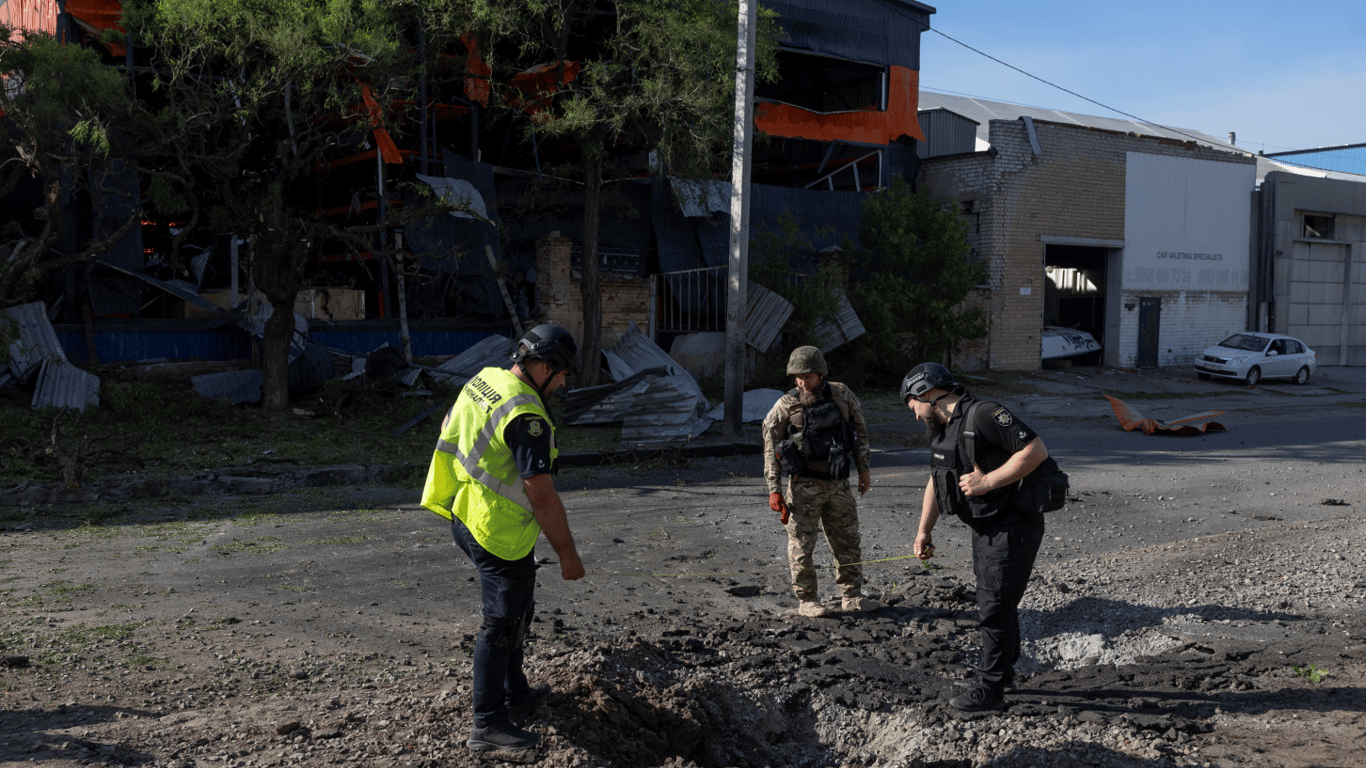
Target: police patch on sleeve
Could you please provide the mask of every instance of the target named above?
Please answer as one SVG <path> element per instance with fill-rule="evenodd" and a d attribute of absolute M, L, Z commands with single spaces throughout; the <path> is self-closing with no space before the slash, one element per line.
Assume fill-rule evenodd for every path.
<path fill-rule="evenodd" d="M 528 435 L 534 438 L 539 437 L 544 433 L 544 423 L 539 419 L 532 418 L 534 419 L 528 419 L 526 423 L 526 430 Z"/>
<path fill-rule="evenodd" d="M 1001 407 L 993 413 L 993 420 L 1002 427 L 1010 427 L 1014 422 L 1013 416 L 1005 407 Z"/>

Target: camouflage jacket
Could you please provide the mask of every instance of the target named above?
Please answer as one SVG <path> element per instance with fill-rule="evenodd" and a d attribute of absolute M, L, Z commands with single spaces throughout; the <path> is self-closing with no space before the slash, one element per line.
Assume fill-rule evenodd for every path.
<path fill-rule="evenodd" d="M 781 472 L 775 453 L 778 443 L 787 438 L 789 425 L 801 429 L 803 408 L 797 396 L 789 392 L 780 398 L 765 418 L 763 424 L 764 446 L 764 475 L 770 493 L 781 493 Z M 828 382 L 832 397 L 839 406 L 843 414 L 854 426 L 856 445 L 854 460 L 858 472 L 867 471 L 870 464 L 871 450 L 869 444 L 865 419 L 861 404 L 856 395 L 844 383 Z M 824 463 L 813 462 L 810 468 L 817 471 L 826 471 Z"/>

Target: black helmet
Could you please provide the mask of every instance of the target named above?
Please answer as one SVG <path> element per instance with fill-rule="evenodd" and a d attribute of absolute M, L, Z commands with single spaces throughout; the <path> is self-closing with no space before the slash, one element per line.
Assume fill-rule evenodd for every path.
<path fill-rule="evenodd" d="M 517 363 L 527 360 L 539 360 L 549 365 L 556 375 L 561 371 L 569 371 L 571 375 L 577 372 L 578 347 L 572 335 L 560 326 L 553 324 L 542 324 L 528 331 L 519 342 L 517 350 L 512 356 L 512 362 Z"/>
<path fill-rule="evenodd" d="M 918 397 L 932 389 L 940 389 L 956 394 L 962 394 L 965 390 L 961 384 L 957 383 L 952 373 L 942 365 L 935 363 L 923 363 L 910 370 L 903 380 L 900 391 L 900 395 L 904 405 L 911 396 Z"/>

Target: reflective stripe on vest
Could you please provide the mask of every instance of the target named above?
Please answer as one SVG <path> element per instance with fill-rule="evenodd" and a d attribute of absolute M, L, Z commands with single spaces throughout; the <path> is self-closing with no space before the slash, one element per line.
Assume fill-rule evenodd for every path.
<path fill-rule="evenodd" d="M 452 409 L 432 457 L 422 495 L 422 506 L 447 519 L 457 518 L 464 522 L 481 546 L 500 559 L 516 560 L 531 551 L 540 530 L 510 448 L 503 440 L 503 431 L 512 420 L 526 415 L 544 419 L 550 430 L 552 461 L 559 452 L 554 444 L 554 429 L 535 390 L 507 370 L 486 367 L 467 384 Z"/>
<path fill-rule="evenodd" d="M 478 457 L 487 449 L 504 418 L 513 410 L 522 405 L 540 405 L 536 397 L 529 395 L 521 395 L 515 397 L 492 411 L 477 437 L 469 455 L 462 452 L 457 445 L 441 439 L 437 442 L 436 450 L 452 455 L 472 478 L 500 496 L 530 512 L 531 506 L 523 485 L 509 486 L 480 467 Z"/>

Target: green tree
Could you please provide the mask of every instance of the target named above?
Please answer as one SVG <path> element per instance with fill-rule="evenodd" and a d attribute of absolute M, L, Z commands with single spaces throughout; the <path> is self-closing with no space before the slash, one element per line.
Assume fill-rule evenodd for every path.
<path fill-rule="evenodd" d="M 130 97 L 126 76 L 102 64 L 96 51 L 60 43 L 49 35 L 0 27 L 0 73 L 4 78 L 0 99 L 0 198 L 33 203 L 22 210 L 12 210 L 0 230 L 0 308 L 31 301 L 42 279 L 51 272 L 92 259 L 122 239 L 142 219 L 137 190 L 124 187 L 117 173 L 101 173 L 97 170 L 153 156 L 173 135 L 156 135 L 162 127 Z M 87 197 L 98 206 L 112 196 L 131 200 L 123 217 L 78 249 L 62 252 L 57 249 L 63 230 L 63 199 L 73 195 Z M 181 183 L 168 176 L 159 176 L 165 184 Z"/>
<path fill-rule="evenodd" d="M 584 337 L 581 341 L 582 386 L 597 383 L 602 321 L 601 316 L 598 249 L 604 182 L 660 171 L 693 179 L 724 178 L 729 169 L 734 111 L 734 83 L 738 5 L 714 0 L 475 0 L 475 16 L 484 21 L 496 16 L 502 26 L 483 23 L 492 56 L 503 50 L 505 59 L 492 61 L 496 72 L 503 67 L 518 69 L 527 62 L 555 62 L 558 69 L 550 87 L 505 91 L 504 105 L 543 141 L 559 141 L 571 150 L 571 161 L 548 170 L 552 176 L 571 177 L 583 192 L 582 282 Z M 776 75 L 776 25 L 771 14 L 761 17 L 757 62 L 760 77 Z"/>
<path fill-rule="evenodd" d="M 898 176 L 891 185 L 869 196 L 864 203 L 860 228 L 860 249 L 852 256 L 856 280 L 849 297 L 867 332 L 855 349 L 861 369 L 884 371 L 887 384 L 912 364 L 924 361 L 952 363 L 952 355 L 964 340 L 984 338 L 990 325 L 981 307 L 962 307 L 972 288 L 988 279 L 985 267 L 968 260 L 967 224 L 955 206 L 948 207 L 913 189 Z"/>
<path fill-rule="evenodd" d="M 779 218 L 776 229 L 762 229 L 752 235 L 749 253 L 749 280 L 780 295 L 792 304 L 793 310 L 781 329 L 780 343 L 776 343 L 762 356 L 756 376 L 758 382 L 779 387 L 790 386 L 791 379 L 786 373 L 786 361 L 792 349 L 803 345 L 821 346 L 822 340 L 818 331 L 822 324 L 834 323 L 838 318 L 839 296 L 848 282 L 848 270 L 843 262 L 827 253 L 820 253 L 802 230 L 791 211 L 784 211 Z"/>
<path fill-rule="evenodd" d="M 149 98 L 191 130 L 167 162 L 187 170 L 199 182 L 193 190 L 159 196 L 161 211 L 187 216 L 187 230 L 231 231 L 251 241 L 246 261 L 254 284 L 273 308 L 262 341 L 263 407 L 276 411 L 288 405 L 288 352 L 294 329 L 293 309 L 299 291 L 308 285 L 310 267 L 324 246 L 395 262 L 400 250 L 386 232 L 409 221 L 452 208 L 437 201 L 401 209 L 385 206 L 395 196 L 396 148 L 385 145 L 378 130 L 397 131 L 391 104 L 416 103 L 423 77 L 448 71 L 431 66 L 450 35 L 469 25 L 464 3 L 366 0 L 145 0 L 125 5 L 125 27 L 140 53 L 151 57 L 154 85 Z M 377 219 L 329 220 L 314 209 L 318 168 L 364 142 L 380 148 L 377 175 L 389 174 L 377 192 Z M 429 23 L 435 40 L 418 55 L 414 31 Z"/>

